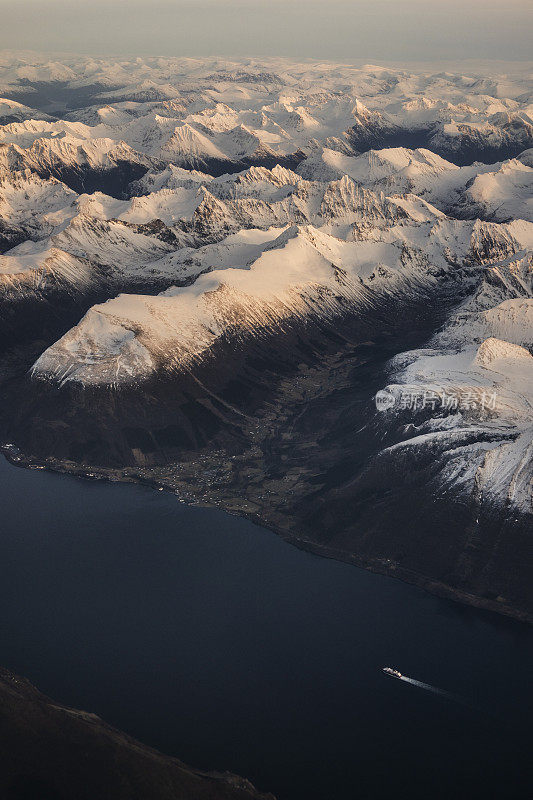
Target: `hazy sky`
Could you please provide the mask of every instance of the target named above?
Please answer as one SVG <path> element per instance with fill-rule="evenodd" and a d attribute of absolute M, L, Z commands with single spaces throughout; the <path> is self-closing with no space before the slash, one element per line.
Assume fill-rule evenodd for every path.
<path fill-rule="evenodd" d="M 533 21 L 532 0 L 442 0 L 274 0 L 0 0 L 0 48 L 45 50 L 97 54 L 265 56 L 274 55 L 339 60 L 450 60 L 464 58 L 521 60 L 531 58 Z"/>

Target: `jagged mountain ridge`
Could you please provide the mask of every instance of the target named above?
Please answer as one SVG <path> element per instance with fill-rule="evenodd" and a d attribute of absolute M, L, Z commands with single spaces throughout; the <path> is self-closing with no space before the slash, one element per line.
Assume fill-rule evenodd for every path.
<path fill-rule="evenodd" d="M 130 286 L 167 288 L 174 278 L 186 283 L 205 270 L 214 268 L 239 241 L 252 237 L 275 242 L 284 227 L 312 225 L 341 241 L 358 241 L 385 236 L 381 229 L 390 227 L 389 240 L 399 248 L 424 250 L 424 231 L 431 225 L 444 232 L 446 215 L 413 194 L 388 197 L 373 191 L 344 174 L 342 178 L 326 182 L 305 180 L 293 171 L 279 166 L 271 170 L 253 167 L 240 174 L 217 178 L 172 167 L 160 173 L 150 173 L 138 183 L 138 189 L 161 187 L 128 200 L 117 200 L 101 193 L 77 195 L 53 179 L 41 180 L 28 171 L 11 171 L 4 177 L 4 235 L 7 241 L 31 237 L 2 255 L 0 287 L 11 290 L 13 283 L 46 297 L 47 288 L 57 289 L 57 278 L 73 294 L 86 291 L 88 287 L 120 290 Z M 457 222 L 448 224 L 443 247 L 452 249 L 448 258 L 462 260 L 466 245 L 455 242 L 460 230 L 470 227 Z M 28 195 L 33 198 L 31 213 L 24 205 Z M 58 254 L 68 254 L 69 268 L 63 270 L 65 259 Z M 447 266 L 441 255 L 433 256 L 442 267 Z M 419 231 L 409 239 L 407 230 Z M 79 276 L 71 266 L 79 263 Z M 376 258 L 388 258 L 376 251 Z M 24 290 L 18 299 L 24 301 Z"/>
<path fill-rule="evenodd" d="M 504 504 L 508 510 L 531 514 L 532 500 L 531 482 L 533 386 L 533 300 L 532 296 L 533 260 L 531 254 L 518 253 L 499 264 L 489 267 L 486 276 L 474 295 L 462 304 L 443 329 L 424 351 L 397 356 L 395 382 L 386 388 L 397 399 L 396 408 L 401 407 L 401 397 L 418 398 L 418 422 L 408 428 L 411 438 L 404 438 L 383 456 L 395 456 L 399 448 L 414 448 L 421 453 L 437 447 L 443 471 L 439 479 L 442 491 L 470 492 L 473 484 L 480 504 Z M 424 405 L 424 397 L 434 398 L 430 405 Z M 390 420 L 391 424 L 401 423 L 401 419 Z"/>
<path fill-rule="evenodd" d="M 18 92 L 31 97 L 31 74 L 55 75 L 52 80 L 64 82 L 64 94 L 114 84 L 115 89 L 88 94 L 94 105 L 69 112 L 66 119 L 49 122 L 24 119 L 4 127 L 1 140 L 27 148 L 37 138 L 72 136 L 82 142 L 109 138 L 124 142 L 142 156 L 190 167 L 211 166 L 223 171 L 248 166 L 247 162 L 266 163 L 300 154 L 308 155 L 319 145 L 350 153 L 393 145 L 421 144 L 456 163 L 470 163 L 478 158 L 494 164 L 504 153 L 515 155 L 533 144 L 533 131 L 530 113 L 530 90 L 526 75 L 504 76 L 489 80 L 478 75 L 418 74 L 369 66 L 359 68 L 306 64 L 277 60 L 275 72 L 248 63 L 247 69 L 229 69 L 214 60 L 159 59 L 142 61 L 91 59 L 88 63 L 81 58 L 61 66 L 56 63 L 12 67 L 10 63 L 0 64 L 0 83 L 9 106 Z M 262 75 L 266 80 L 252 80 L 252 75 Z"/>
<path fill-rule="evenodd" d="M 446 273 L 480 261 L 478 253 L 483 252 L 482 265 L 516 247 L 516 240 L 504 226 L 480 226 L 476 223 L 451 223 L 436 212 L 434 226 L 430 228 L 427 219 L 419 220 L 416 206 L 414 221 L 401 206 L 397 221 L 383 197 L 379 217 L 365 227 L 355 224 L 345 241 L 310 226 L 291 226 L 270 241 L 262 242 L 257 257 L 251 256 L 251 248 L 244 252 L 246 260 L 239 269 L 234 250 L 232 268 L 224 270 L 211 269 L 187 287 L 171 287 L 157 297 L 123 295 L 91 310 L 76 328 L 43 354 L 33 368 L 33 375 L 62 383 L 73 380 L 83 384 L 110 385 L 142 381 L 159 370 L 173 369 L 178 372 L 208 353 L 216 339 L 231 332 L 241 337 L 284 325 L 293 320 L 309 317 L 332 323 L 351 306 L 354 312 L 368 302 L 368 295 L 417 293 L 424 284 L 429 287 Z M 531 241 L 533 228 L 527 225 L 524 239 Z"/>
<path fill-rule="evenodd" d="M 0 125 L 0 317 L 8 333 L 3 343 L 8 359 L 13 342 L 35 342 L 34 326 L 42 329 L 42 343 L 7 392 L 16 411 L 6 426 L 13 444 L 50 463 L 94 471 L 122 465 L 150 469 L 211 456 L 212 447 L 234 460 L 244 451 L 268 485 L 274 474 L 286 480 L 267 437 L 260 457 L 254 438 L 275 402 L 281 419 L 293 400 L 290 383 L 303 369 L 329 375 L 332 407 L 337 401 L 334 388 L 362 345 L 378 352 L 401 353 L 419 328 L 429 332 L 425 347 L 395 357 L 382 384 L 398 405 L 403 392 L 501 396 L 488 416 L 446 407 L 375 414 L 372 397 L 354 428 L 364 437 L 367 459 L 340 480 L 327 457 L 317 456 L 316 476 L 307 485 L 301 465 L 289 518 L 280 512 L 272 524 L 288 533 L 298 520 L 310 546 L 324 536 L 307 519 L 306 504 L 331 532 L 331 553 L 370 561 L 387 571 L 386 533 L 397 503 L 400 515 L 408 512 L 409 497 L 456 502 L 507 527 L 531 515 L 531 252 L 533 248 L 530 83 L 525 75 L 491 79 L 479 75 L 421 74 L 369 66 L 358 69 L 278 61 L 254 67 L 168 59 L 140 62 L 72 59 L 65 70 L 54 64 L 23 67 L 21 75 L 55 74 L 67 93 L 89 92 L 80 109 Z M 420 562 L 413 539 L 392 548 L 405 577 L 414 567 L 449 590 L 486 595 L 487 585 L 467 567 L 460 537 L 449 543 L 458 560 L 448 573 L 426 555 Z M 502 583 L 506 609 L 528 613 L 529 600 L 507 579 Z M 364 543 L 343 506 L 353 502 L 376 537 Z M 0 65 L 5 94 L 16 97 L 21 76 Z M 332 428 L 333 454 L 344 465 L 350 444 Z M 402 498 L 400 488 L 408 460 L 417 466 Z M 307 388 L 310 406 L 328 388 L 318 383 Z M 269 519 L 264 492 L 257 491 L 255 506 Z M 480 542 L 478 570 L 493 557 Z M 385 473 L 394 487 L 381 502 Z M 45 315 L 56 315 L 54 334 Z M 279 440 L 299 428 L 295 421 Z"/>

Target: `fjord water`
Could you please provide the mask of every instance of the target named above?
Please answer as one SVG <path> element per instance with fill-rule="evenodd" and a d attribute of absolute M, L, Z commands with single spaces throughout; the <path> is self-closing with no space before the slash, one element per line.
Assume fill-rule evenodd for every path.
<path fill-rule="evenodd" d="M 24 675 L 57 701 L 93 712 L 139 739 L 200 768 L 235 771 L 282 800 L 341 800 L 345 798 L 524 797 L 528 792 L 529 730 L 532 706 L 533 629 L 520 623 L 433 597 L 415 587 L 298 550 L 268 531 L 218 510 L 187 507 L 174 496 L 139 486 L 93 482 L 14 467 L 1 459 L 2 533 L 0 537 L 0 664 Z M 381 667 L 388 665 L 454 696 L 444 696 L 384 675 Z"/>

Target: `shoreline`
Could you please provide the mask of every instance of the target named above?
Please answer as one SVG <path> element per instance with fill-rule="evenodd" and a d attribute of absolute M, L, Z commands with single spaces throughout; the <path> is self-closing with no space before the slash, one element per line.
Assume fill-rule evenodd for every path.
<path fill-rule="evenodd" d="M 421 588 L 429 594 L 480 610 L 498 614 L 527 625 L 533 625 L 533 614 L 502 601 L 487 598 L 457 589 L 429 576 L 401 566 L 389 559 L 367 559 L 354 553 L 348 553 L 295 535 L 281 525 L 277 525 L 257 512 L 203 498 L 199 499 L 192 493 L 187 497 L 170 484 L 136 474 L 128 474 L 127 470 L 111 469 L 92 467 L 84 468 L 73 463 L 51 459 L 39 460 L 10 452 L 5 445 L 0 447 L 0 452 L 12 466 L 28 469 L 38 469 L 87 480 L 95 480 L 116 483 L 134 484 L 175 495 L 180 501 L 190 506 L 218 509 L 228 514 L 245 519 L 275 534 L 291 545 L 317 556 L 349 564 L 376 574 L 384 575 Z"/>

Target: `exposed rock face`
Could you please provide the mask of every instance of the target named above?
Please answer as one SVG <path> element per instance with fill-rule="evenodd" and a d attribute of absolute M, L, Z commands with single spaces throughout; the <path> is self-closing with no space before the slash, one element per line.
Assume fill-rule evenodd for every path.
<path fill-rule="evenodd" d="M 42 694 L 25 679 L 0 668 L 0 733 L 3 743 L 0 755 L 0 796 L 6 800 L 25 800 L 38 797 L 53 800 L 64 798 L 126 800 L 223 800 L 274 800 L 272 795 L 259 794 L 246 780 L 230 774 L 211 774 L 193 770 L 176 759 L 164 755 L 147 747 L 108 725 L 96 715 L 62 706 Z"/>

